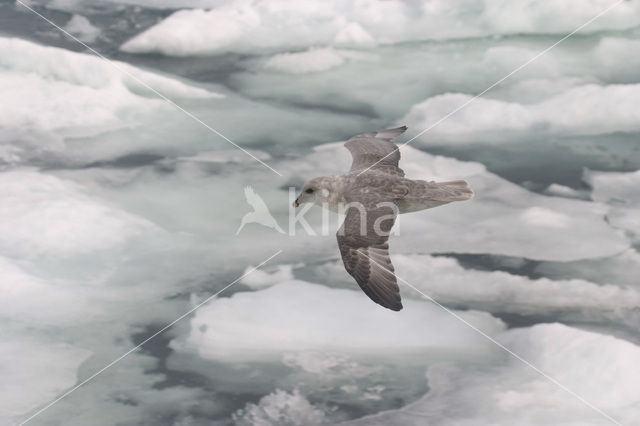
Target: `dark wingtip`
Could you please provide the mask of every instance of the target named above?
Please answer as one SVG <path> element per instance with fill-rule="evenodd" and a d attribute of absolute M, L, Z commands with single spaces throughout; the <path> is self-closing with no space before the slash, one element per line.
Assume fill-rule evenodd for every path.
<path fill-rule="evenodd" d="M 384 305 L 381 306 L 385 306 L 384 307 L 391 310 L 397 312 L 403 309 L 403 306 L 401 302 L 398 302 L 388 306 Z"/>
<path fill-rule="evenodd" d="M 405 125 L 395 128 L 391 129 L 388 130 L 391 131 L 398 131 L 400 134 L 405 132 L 405 131 L 409 128 Z"/>
<path fill-rule="evenodd" d="M 387 139 L 393 139 L 402 134 L 407 130 L 407 126 L 403 126 L 399 127 L 382 130 L 374 133 L 374 134 L 376 138 Z"/>

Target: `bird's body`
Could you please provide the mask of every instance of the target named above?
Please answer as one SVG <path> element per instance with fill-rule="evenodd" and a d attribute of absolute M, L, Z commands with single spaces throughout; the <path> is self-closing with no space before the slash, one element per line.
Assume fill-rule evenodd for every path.
<path fill-rule="evenodd" d="M 402 309 L 398 286 L 388 252 L 388 236 L 398 214 L 413 212 L 435 207 L 455 201 L 472 199 L 473 194 L 466 181 L 430 182 L 405 178 L 403 170 L 398 167 L 400 152 L 392 139 L 404 132 L 406 127 L 354 136 L 345 143 L 354 158 L 349 173 L 315 178 L 305 184 L 299 197 L 294 201 L 294 206 L 307 202 L 315 203 L 336 212 L 346 212 L 345 220 L 337 234 L 338 244 L 346 270 L 354 277 L 364 292 L 375 302 L 385 307 L 396 311 Z"/>
<path fill-rule="evenodd" d="M 352 191 L 357 189 L 362 195 L 374 190 L 380 201 L 388 201 L 394 203 L 398 208 L 398 213 L 408 213 L 436 207 L 457 200 L 443 201 L 443 197 L 450 196 L 464 201 L 473 195 L 466 181 L 436 182 L 432 181 L 416 180 L 393 176 L 373 170 L 369 170 L 362 173 L 352 172 L 341 175 L 334 175 L 317 178 L 322 188 L 327 189 L 326 197 L 321 195 L 315 198 L 314 203 L 337 213 L 343 213 L 348 202 L 346 198 L 346 190 Z"/>

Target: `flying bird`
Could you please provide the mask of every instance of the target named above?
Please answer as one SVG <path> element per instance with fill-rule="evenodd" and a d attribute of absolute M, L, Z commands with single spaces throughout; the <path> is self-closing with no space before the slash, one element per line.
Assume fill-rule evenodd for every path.
<path fill-rule="evenodd" d="M 430 182 L 405 178 L 404 171 L 398 167 L 400 152 L 393 139 L 406 131 L 407 126 L 362 134 L 350 138 L 345 144 L 352 156 L 352 164 L 348 173 L 314 178 L 303 185 L 300 194 L 293 204 L 294 208 L 304 203 L 311 203 L 323 206 L 334 212 L 346 212 L 345 220 L 337 233 L 337 241 L 345 269 L 355 280 L 368 297 L 381 306 L 396 311 L 402 310 L 401 299 L 393 266 L 390 260 L 388 243 L 389 235 L 398 214 L 418 211 L 439 206 L 455 201 L 467 200 L 473 197 L 473 192 L 466 181 Z"/>
<path fill-rule="evenodd" d="M 245 225 L 251 223 L 258 223 L 262 225 L 276 230 L 281 233 L 285 233 L 278 224 L 275 219 L 271 214 L 263 199 L 255 192 L 251 186 L 245 186 L 244 191 L 246 200 L 252 207 L 254 211 L 245 214 L 241 220 L 241 223 L 236 233 L 237 236 Z"/>

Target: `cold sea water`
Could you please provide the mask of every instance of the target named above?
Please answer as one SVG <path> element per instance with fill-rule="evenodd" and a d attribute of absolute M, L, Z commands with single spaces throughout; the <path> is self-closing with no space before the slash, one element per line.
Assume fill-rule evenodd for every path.
<path fill-rule="evenodd" d="M 637 424 L 640 408 L 640 2 L 607 0 L 300 1 L 266 0 L 4 0 L 0 2 L 0 424 L 201 426 L 208 425 L 571 425 Z M 317 207 L 303 216 L 313 232 L 291 219 L 289 190 L 316 176 L 341 173 L 349 169 L 350 156 L 340 143 L 352 135 L 407 124 L 401 166 L 410 178 L 442 181 L 466 178 L 475 192 L 475 199 L 403 216 L 389 244 L 405 307 L 397 314 L 370 302 L 343 268 L 334 236 L 340 218 L 329 216 L 329 232 L 321 232 L 323 216 Z M 248 185 L 261 197 L 284 233 L 252 222 L 237 231 L 245 214 L 253 210 L 244 193 Z"/>

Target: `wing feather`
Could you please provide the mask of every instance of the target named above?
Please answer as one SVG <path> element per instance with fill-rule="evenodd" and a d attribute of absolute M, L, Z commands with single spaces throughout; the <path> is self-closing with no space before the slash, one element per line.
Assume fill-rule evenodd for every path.
<path fill-rule="evenodd" d="M 345 268 L 349 274 L 353 276 L 366 295 L 376 303 L 391 310 L 398 311 L 402 309 L 401 299 L 393 266 L 389 257 L 388 246 L 389 233 L 395 220 L 395 211 L 389 207 L 367 209 L 365 217 L 361 217 L 361 212 L 355 208 L 350 208 L 346 215 L 345 220 L 337 235 L 338 243 Z M 361 234 L 361 222 L 365 221 L 365 235 Z M 379 232 L 375 232 L 374 225 L 378 221 Z"/>
<path fill-rule="evenodd" d="M 345 147 L 352 153 L 353 160 L 350 171 L 353 172 L 369 169 L 380 171 L 394 175 L 404 176 L 404 171 L 398 167 L 400 159 L 400 152 L 397 145 L 392 140 L 406 131 L 407 127 L 403 126 L 397 128 L 384 130 L 376 132 L 357 135 L 351 138 L 345 143 Z"/>

